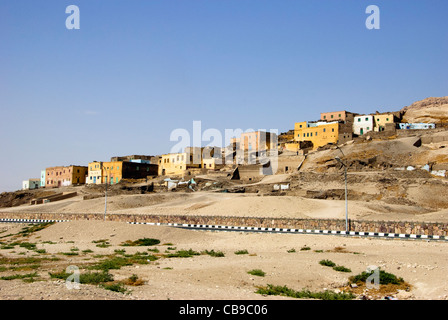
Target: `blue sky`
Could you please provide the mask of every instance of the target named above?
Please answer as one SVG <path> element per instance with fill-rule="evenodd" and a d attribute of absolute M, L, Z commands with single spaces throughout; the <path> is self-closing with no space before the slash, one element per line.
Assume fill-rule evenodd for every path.
<path fill-rule="evenodd" d="M 345 0 L 341 1 L 327 0 L 169 0 L 107 0 L 70 1 L 58 0 L 0 0 L 0 192 L 19 189 L 22 180 L 40 176 L 40 170 L 51 166 L 77 164 L 84 165 L 93 160 L 108 160 L 111 156 L 131 154 L 166 154 L 176 142 L 170 142 L 170 134 L 174 129 L 183 128 L 191 132 L 193 121 L 202 121 L 202 129 L 215 128 L 223 132 L 227 129 L 276 129 L 283 132 L 293 128 L 294 122 L 319 119 L 320 112 L 346 110 L 361 113 L 380 111 L 395 111 L 427 96 L 448 96 L 448 18 L 448 2 L 444 0 L 413 1 L 391 0 Z M 73 4 L 80 8 L 80 30 L 69 30 L 65 27 L 66 7 Z M 380 30 L 368 30 L 365 26 L 367 5 L 376 4 L 380 10 Z"/>

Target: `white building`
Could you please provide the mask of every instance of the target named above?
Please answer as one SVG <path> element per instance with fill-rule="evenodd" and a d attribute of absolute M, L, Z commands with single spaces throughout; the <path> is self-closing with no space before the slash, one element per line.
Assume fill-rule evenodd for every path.
<path fill-rule="evenodd" d="M 41 180 L 40 178 L 38 179 L 32 179 L 24 180 L 22 183 L 22 190 L 30 190 L 39 188 Z"/>
<path fill-rule="evenodd" d="M 370 131 L 374 131 L 374 119 L 372 115 L 360 115 L 354 117 L 353 126 L 353 133 L 357 135 L 362 135 Z"/>

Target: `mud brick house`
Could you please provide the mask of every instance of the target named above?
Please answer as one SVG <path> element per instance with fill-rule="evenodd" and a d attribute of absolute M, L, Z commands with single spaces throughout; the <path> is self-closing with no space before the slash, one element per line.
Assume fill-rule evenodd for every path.
<path fill-rule="evenodd" d="M 321 117 L 320 120 L 323 121 L 339 121 L 348 122 L 352 123 L 356 114 L 351 112 L 345 111 L 338 111 L 334 112 L 331 112 L 321 113 Z"/>
<path fill-rule="evenodd" d="M 47 168 L 46 171 L 45 188 L 54 188 L 58 187 L 85 184 L 88 171 L 88 167 L 82 166 L 70 165 L 72 166 L 59 166 Z"/>
<path fill-rule="evenodd" d="M 294 138 L 295 142 L 301 142 L 310 141 L 312 144 L 312 148 L 315 150 L 328 144 L 340 144 L 352 140 L 352 127 L 351 122 L 338 121 L 328 122 L 324 121 L 310 122 L 303 122 L 295 123 Z M 297 147 L 301 147 L 299 143 Z"/>
<path fill-rule="evenodd" d="M 144 179 L 148 177 L 158 176 L 158 164 L 143 163 L 128 161 L 121 161 L 99 162 L 95 161 L 90 163 L 89 162 L 87 181 L 88 184 L 117 184 L 123 179 Z"/>

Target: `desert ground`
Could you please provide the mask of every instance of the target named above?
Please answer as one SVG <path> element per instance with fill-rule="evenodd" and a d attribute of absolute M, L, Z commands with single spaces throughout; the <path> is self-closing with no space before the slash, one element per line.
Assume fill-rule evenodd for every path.
<path fill-rule="evenodd" d="M 1 251 L 2 267 L 0 285 L 0 298 L 6 300 L 14 299 L 39 300 L 101 300 L 105 299 L 198 300 L 234 299 L 239 300 L 292 299 L 287 297 L 256 294 L 256 288 L 271 285 L 286 286 L 294 290 L 330 291 L 341 292 L 348 288 L 354 290 L 357 299 L 382 299 L 389 297 L 400 299 L 448 299 L 448 280 L 446 276 L 448 263 L 447 243 L 443 242 L 412 240 L 391 240 L 322 235 L 268 234 L 233 232 L 195 231 L 163 226 L 137 225 L 120 222 L 86 221 L 73 221 L 56 223 L 26 236 L 16 235 L 26 226 L 21 224 L 2 224 L 0 234 L 3 247 Z M 99 285 L 81 283 L 79 289 L 68 289 L 64 279 L 51 278 L 49 274 L 64 271 L 69 266 L 77 266 L 81 273 L 95 272 L 88 268 L 99 261 L 122 254 L 133 255 L 139 252 L 156 256 L 157 260 L 135 262 L 109 271 L 115 282 L 125 282 L 133 275 L 139 279 L 140 285 L 124 284 L 125 293 L 108 290 Z M 368 266 L 374 266 L 404 279 L 409 286 L 384 291 L 348 286 L 348 278 L 367 270 Z M 190 249 L 196 252 L 222 252 L 222 256 L 214 256 L 203 253 L 189 257 L 168 257 L 167 254 Z M 161 243 L 151 246 L 122 246 L 127 241 L 134 241 L 143 238 L 159 239 Z M 351 272 L 340 272 L 318 263 L 323 260 L 329 260 L 338 265 L 348 268 Z M 25 278 L 8 280 L 8 276 L 19 274 L 25 275 L 36 272 L 32 282 Z M 34 248 L 17 245 L 5 248 L 6 243 L 34 243 Z M 264 276 L 248 274 L 253 269 L 263 270 Z M 27 263 L 26 258 L 36 260 Z M 244 250 L 245 254 L 237 253 Z"/>

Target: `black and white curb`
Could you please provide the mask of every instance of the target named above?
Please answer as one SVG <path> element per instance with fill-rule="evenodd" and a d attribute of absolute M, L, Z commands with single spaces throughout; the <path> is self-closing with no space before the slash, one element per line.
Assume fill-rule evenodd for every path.
<path fill-rule="evenodd" d="M 53 220 L 35 219 L 0 219 L 0 223 L 23 223 L 34 224 L 32 223 L 38 224 L 43 223 L 62 222 L 67 222 L 70 220 Z"/>
<path fill-rule="evenodd" d="M 302 234 L 313 234 L 334 235 L 338 235 L 360 237 L 369 237 L 391 239 L 404 239 L 427 240 L 448 241 L 448 236 L 427 235 L 407 234 L 392 233 L 372 232 L 345 231 L 325 230 L 301 229 L 279 228 L 255 227 L 233 226 L 212 225 L 194 224 L 162 223 L 140 222 L 126 222 L 129 224 L 138 224 L 158 226 L 168 226 L 186 229 L 216 231 L 229 231 L 250 232 L 273 233 Z M 33 219 L 0 219 L 0 223 L 28 223 L 30 224 L 35 223 L 68 222 L 71 220 L 55 220 Z"/>
<path fill-rule="evenodd" d="M 394 239 L 412 239 L 448 241 L 448 236 L 427 235 L 407 234 L 392 233 L 370 232 L 346 231 L 324 230 L 302 229 L 276 228 L 249 227 L 237 226 L 206 225 L 198 224 L 157 223 L 135 222 L 127 222 L 130 224 L 141 224 L 161 226 L 170 226 L 179 228 L 200 230 L 223 231 L 255 232 L 274 233 L 304 234 L 316 234 L 339 235 L 361 237 L 372 237 Z"/>

